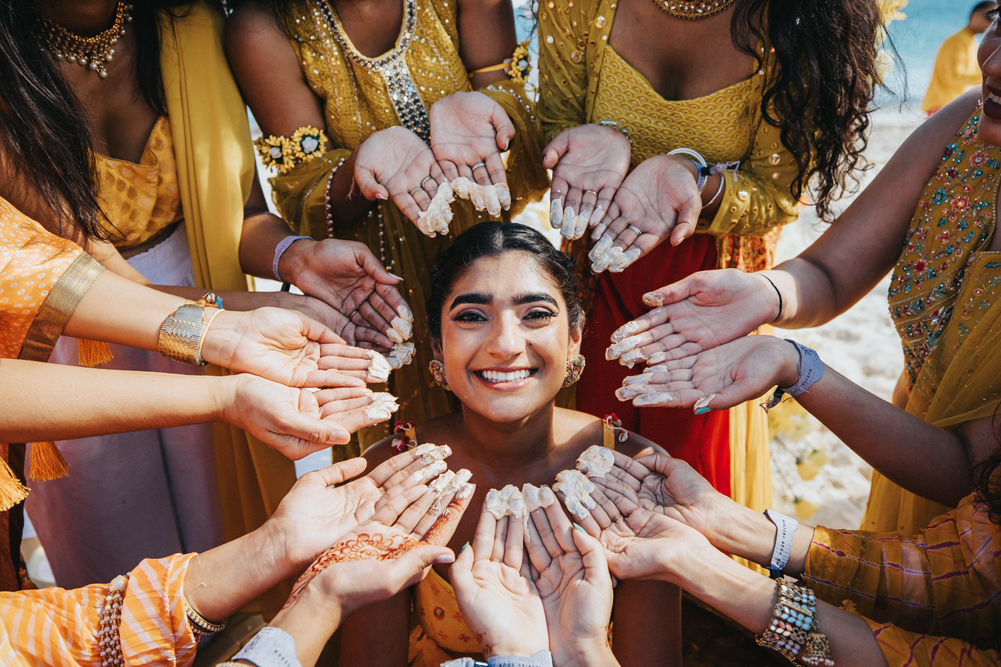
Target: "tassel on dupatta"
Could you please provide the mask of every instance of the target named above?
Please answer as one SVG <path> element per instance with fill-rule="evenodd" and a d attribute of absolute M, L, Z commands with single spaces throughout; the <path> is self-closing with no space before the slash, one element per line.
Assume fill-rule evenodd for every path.
<path fill-rule="evenodd" d="M 32 443 L 30 454 L 28 478 L 39 481 L 49 481 L 68 476 L 68 465 L 55 443 L 50 441 Z"/>
<path fill-rule="evenodd" d="M 114 357 L 108 344 L 104 342 L 82 339 L 78 339 L 77 343 L 78 351 L 78 362 L 80 366 L 85 367 L 92 368 L 109 361 Z"/>

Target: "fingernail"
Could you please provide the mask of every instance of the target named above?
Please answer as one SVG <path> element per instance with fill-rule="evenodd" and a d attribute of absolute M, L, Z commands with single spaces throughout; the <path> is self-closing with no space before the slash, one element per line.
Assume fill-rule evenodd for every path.
<path fill-rule="evenodd" d="M 376 198 L 382 200 L 386 200 L 387 198 L 384 194 L 380 193 L 376 193 Z"/>
<path fill-rule="evenodd" d="M 586 533 L 586 532 L 581 526 L 574 522 L 573 525 L 572 523 L 574 529 L 582 533 Z"/>
<path fill-rule="evenodd" d="M 709 405 L 715 397 L 715 393 L 700 398 L 694 405 L 694 409 L 695 415 L 699 415 L 704 414 L 710 411 Z"/>
<path fill-rule="evenodd" d="M 646 305 L 653 307 L 659 307 L 663 305 L 664 299 L 664 295 L 658 292 L 652 292 L 644 295 L 642 299 Z"/>
<path fill-rule="evenodd" d="M 390 273 L 387 272 L 389 276 L 397 280 L 401 281 L 404 279 L 403 278 L 394 274 Z"/>
<path fill-rule="evenodd" d="M 701 415 L 709 412 L 711 408 L 707 407 L 704 407 L 700 408 L 696 408 L 694 414 L 697 415 Z"/>
<path fill-rule="evenodd" d="M 466 542 L 462 547 L 460 550 L 460 553 L 464 551 L 470 546 L 469 542 Z"/>
<path fill-rule="evenodd" d="M 451 564 L 455 562 L 455 558 L 453 554 L 442 554 L 436 559 L 436 563 L 441 564 Z"/>
<path fill-rule="evenodd" d="M 508 139 L 505 145 L 505 150 L 509 150 L 508 149 L 510 145 L 510 139 Z"/>

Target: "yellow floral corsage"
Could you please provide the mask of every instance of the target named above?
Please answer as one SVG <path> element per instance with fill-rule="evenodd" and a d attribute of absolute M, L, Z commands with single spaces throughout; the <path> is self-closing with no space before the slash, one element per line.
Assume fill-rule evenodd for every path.
<path fill-rule="evenodd" d="M 514 51 L 508 73 L 510 78 L 517 83 L 526 83 L 529 74 L 532 68 L 530 61 L 530 53 L 528 47 L 530 41 L 527 40 L 520 43 Z"/>
<path fill-rule="evenodd" d="M 324 152 L 324 147 L 327 139 L 322 130 L 311 126 L 303 126 L 296 130 L 290 138 L 272 135 L 267 137 L 262 137 L 254 141 L 254 145 L 258 152 L 265 167 L 275 167 L 279 173 L 283 174 L 287 173 L 299 164 L 304 163 L 321 156 Z"/>

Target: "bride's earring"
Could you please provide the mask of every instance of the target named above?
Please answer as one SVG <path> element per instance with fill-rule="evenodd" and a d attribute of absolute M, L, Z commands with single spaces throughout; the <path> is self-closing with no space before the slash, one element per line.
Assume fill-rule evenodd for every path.
<path fill-rule="evenodd" d="M 585 357 L 578 353 L 567 362 L 565 378 L 562 387 L 569 387 L 578 381 L 582 374 L 585 367 L 586 361 Z"/>
<path fill-rule="evenodd" d="M 443 362 L 435 359 L 429 363 L 429 370 L 431 373 L 435 383 L 446 390 L 450 391 L 450 387 L 448 385 Z"/>

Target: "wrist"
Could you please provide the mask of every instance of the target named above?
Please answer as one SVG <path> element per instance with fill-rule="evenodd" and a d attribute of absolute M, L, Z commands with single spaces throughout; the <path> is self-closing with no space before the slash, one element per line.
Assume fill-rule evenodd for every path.
<path fill-rule="evenodd" d="M 780 387 L 793 387 L 800 381 L 800 355 L 795 345 L 788 341 L 784 340 L 775 340 L 780 347 L 782 355 L 782 361 L 779 374 L 776 378 L 776 384 Z"/>
<path fill-rule="evenodd" d="M 764 567 L 770 564 L 771 556 L 774 546 L 776 529 L 774 524 L 764 515 L 734 502 L 735 507 L 725 523 L 726 529 L 724 538 L 712 543 L 721 550 L 756 563 Z"/>
<path fill-rule="evenodd" d="M 282 282 L 297 284 L 300 273 L 308 262 L 308 257 L 315 249 L 319 242 L 306 238 L 293 241 L 283 252 L 277 265 L 277 274 L 282 278 Z"/>
<path fill-rule="evenodd" d="M 575 642 L 571 645 L 552 648 L 554 665 L 573 665 L 581 667 L 595 667 L 613 665 L 617 665 L 612 651 L 606 639 L 586 642 Z"/>
<path fill-rule="evenodd" d="M 210 327 L 206 331 L 202 345 L 201 357 L 205 362 L 228 369 L 239 341 L 238 330 L 240 320 L 243 316 L 243 312 L 223 310 L 215 316 Z M 212 316 L 216 309 L 206 307 L 206 317 Z"/>

